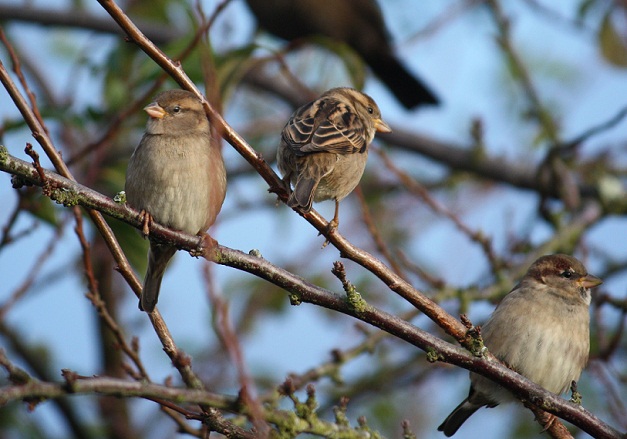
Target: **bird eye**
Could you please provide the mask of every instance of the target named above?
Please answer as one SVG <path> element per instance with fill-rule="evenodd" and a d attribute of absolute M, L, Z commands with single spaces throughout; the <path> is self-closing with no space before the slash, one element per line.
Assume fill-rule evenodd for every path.
<path fill-rule="evenodd" d="M 172 111 L 174 112 L 172 113 L 179 113 L 181 111 L 181 107 L 178 105 L 174 107 Z"/>
<path fill-rule="evenodd" d="M 568 279 L 572 277 L 573 273 L 570 271 L 565 271 L 561 273 L 561 276 Z"/>
<path fill-rule="evenodd" d="M 367 110 L 369 114 L 373 114 L 374 112 L 374 111 L 373 107 L 367 107 Z"/>

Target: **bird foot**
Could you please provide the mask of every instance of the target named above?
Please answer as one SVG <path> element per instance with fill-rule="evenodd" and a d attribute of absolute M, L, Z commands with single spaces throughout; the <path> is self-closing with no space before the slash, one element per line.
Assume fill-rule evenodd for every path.
<path fill-rule="evenodd" d="M 153 219 L 152 215 L 148 212 L 146 210 L 142 209 L 140 213 L 140 220 L 142 223 L 142 227 L 141 231 L 144 238 L 148 237 L 150 232 L 150 227 L 151 227 L 153 223 Z"/>
<path fill-rule="evenodd" d="M 335 217 L 334 219 L 327 224 L 326 230 L 326 234 L 328 235 L 336 231 L 339 225 L 339 223 Z M 325 248 L 330 242 L 328 238 L 327 238 L 323 244 L 321 248 Z M 319 233 L 320 236 L 323 233 Z"/>
<path fill-rule="evenodd" d="M 207 251 L 210 251 L 218 246 L 218 242 L 209 235 L 210 234 L 206 234 L 200 235 L 200 239 L 198 245 L 196 249 L 190 251 L 190 255 L 194 257 L 200 257 L 205 255 Z"/>
<path fill-rule="evenodd" d="M 277 195 L 276 206 L 278 206 L 283 199 L 289 200 L 290 196 L 292 193 L 291 185 L 289 180 L 281 179 L 280 184 L 274 185 L 268 188 L 268 193 L 273 193 Z M 284 202 L 289 205 L 288 201 Z"/>
<path fill-rule="evenodd" d="M 543 424 L 543 428 L 540 433 L 542 434 L 543 433 L 548 431 L 553 425 L 557 419 L 558 418 L 554 415 L 546 412 L 543 414 L 547 416 L 542 416 L 541 423 Z"/>

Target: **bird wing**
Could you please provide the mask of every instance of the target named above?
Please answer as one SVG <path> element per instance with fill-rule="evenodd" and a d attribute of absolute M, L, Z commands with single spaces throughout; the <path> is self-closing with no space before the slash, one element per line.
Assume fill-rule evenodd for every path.
<path fill-rule="evenodd" d="M 357 115 L 347 104 L 333 100 L 321 99 L 304 106 L 295 113 L 283 130 L 283 139 L 296 155 L 301 156 L 309 153 L 324 152 L 330 152 L 344 154 L 350 154 L 358 152 L 364 152 L 367 146 L 366 139 L 366 130 L 364 125 Z"/>

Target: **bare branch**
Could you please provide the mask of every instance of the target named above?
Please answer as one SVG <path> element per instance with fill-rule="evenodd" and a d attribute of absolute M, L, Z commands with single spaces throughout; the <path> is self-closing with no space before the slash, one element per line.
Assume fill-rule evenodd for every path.
<path fill-rule="evenodd" d="M 66 10 L 38 7 L 32 4 L 24 5 L 5 4 L 0 4 L 0 15 L 4 21 L 21 21 L 29 23 L 37 23 L 46 26 L 54 26 L 67 27 L 118 35 L 123 35 L 123 31 L 106 17 L 102 17 L 83 11 L 78 10 L 74 8 Z M 159 44 L 165 44 L 184 36 L 185 34 L 179 30 L 171 27 L 137 20 L 141 29 L 154 41 Z"/>

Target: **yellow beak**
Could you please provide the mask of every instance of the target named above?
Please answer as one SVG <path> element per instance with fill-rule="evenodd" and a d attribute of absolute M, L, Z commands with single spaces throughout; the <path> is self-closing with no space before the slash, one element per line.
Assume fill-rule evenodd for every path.
<path fill-rule="evenodd" d="M 585 276 L 578 279 L 577 282 L 581 286 L 586 289 L 595 287 L 603 283 L 603 281 L 599 278 L 593 275 L 589 274 Z"/>
<path fill-rule="evenodd" d="M 376 119 L 375 122 L 375 128 L 377 132 L 382 133 L 388 133 L 392 131 L 388 124 L 381 119 Z"/>
<path fill-rule="evenodd" d="M 154 102 L 143 108 L 148 114 L 151 118 L 160 119 L 161 119 L 167 114 L 165 110 L 156 102 Z"/>

